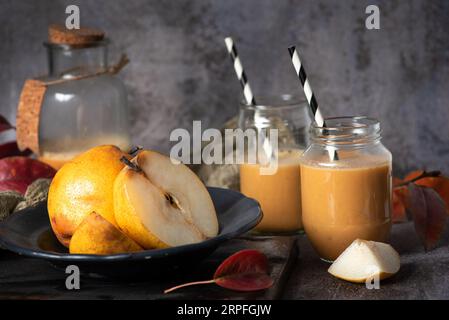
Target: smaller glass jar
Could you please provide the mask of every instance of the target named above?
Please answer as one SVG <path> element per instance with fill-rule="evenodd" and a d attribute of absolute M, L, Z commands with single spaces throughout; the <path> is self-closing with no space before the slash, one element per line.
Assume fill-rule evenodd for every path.
<path fill-rule="evenodd" d="M 263 152 L 264 157 L 259 157 L 252 164 L 246 156 L 246 162 L 240 165 L 240 191 L 247 196 L 255 199 L 260 203 L 263 213 L 263 218 L 259 225 L 255 228 L 255 232 L 265 235 L 280 234 L 293 234 L 302 230 L 300 188 L 300 176 L 299 159 L 308 142 L 308 135 L 307 130 L 311 122 L 311 118 L 306 101 L 301 98 L 289 95 L 284 95 L 273 97 L 258 97 L 259 105 L 249 105 L 242 103 L 240 107 L 239 126 L 242 130 L 253 129 L 258 132 L 264 132 L 264 141 L 258 140 L 258 150 Z M 262 161 L 267 159 L 265 152 L 267 146 L 277 146 L 277 170 L 271 174 L 265 174 L 260 170 L 270 165 Z M 277 141 L 270 141 L 270 133 L 271 129 L 277 129 Z M 257 143 L 249 142 L 249 150 L 253 149 Z"/>
<path fill-rule="evenodd" d="M 77 155 L 94 146 L 105 144 L 113 144 L 125 150 L 130 147 L 130 135 L 129 130 L 126 89 L 121 80 L 109 73 L 105 73 L 76 80 L 77 77 L 92 74 L 100 73 L 108 67 L 108 40 L 102 40 L 81 46 L 73 46 L 65 44 L 44 43 L 48 51 L 49 75 L 39 79 L 46 82 L 62 82 L 48 86 L 43 101 L 39 121 L 39 159 L 51 165 L 57 169 Z"/>
<path fill-rule="evenodd" d="M 325 119 L 327 127 L 319 127 L 315 122 L 310 129 L 311 144 L 305 151 L 300 158 L 301 168 L 302 217 L 305 231 L 313 246 L 323 260 L 333 261 L 356 239 L 360 239 L 387 242 L 391 227 L 392 178 L 391 176 L 392 154 L 381 144 L 381 131 L 379 122 L 375 119 L 364 117 L 341 117 Z"/>

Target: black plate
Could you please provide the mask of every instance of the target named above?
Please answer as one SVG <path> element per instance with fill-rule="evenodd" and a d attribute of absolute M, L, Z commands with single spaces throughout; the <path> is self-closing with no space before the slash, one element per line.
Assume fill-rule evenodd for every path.
<path fill-rule="evenodd" d="M 199 243 L 163 249 L 142 251 L 142 252 L 111 255 L 106 256 L 94 255 L 69 254 L 66 248 L 59 244 L 51 229 L 45 202 L 41 203 L 35 207 L 23 210 L 12 215 L 0 224 L 0 245 L 5 248 L 21 255 L 48 260 L 58 267 L 65 267 L 71 264 L 78 266 L 83 274 L 125 277 L 147 274 L 154 276 L 177 269 L 190 266 L 210 254 L 222 243 L 227 240 L 246 233 L 258 224 L 262 217 L 259 205 L 255 200 L 248 198 L 237 192 L 225 189 L 215 188 L 208 188 L 217 212 L 220 228 L 218 236 Z"/>

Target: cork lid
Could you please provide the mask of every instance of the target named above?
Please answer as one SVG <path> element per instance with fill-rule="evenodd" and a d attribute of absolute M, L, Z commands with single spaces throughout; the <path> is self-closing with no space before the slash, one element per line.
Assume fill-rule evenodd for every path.
<path fill-rule="evenodd" d="M 74 29 L 70 30 L 61 25 L 54 24 L 49 26 L 48 32 L 49 42 L 53 44 L 59 44 L 75 46 L 86 46 L 103 40 L 105 35 L 103 31 L 98 29 L 83 27 L 79 29 Z"/>
<path fill-rule="evenodd" d="M 17 143 L 20 150 L 31 149 L 34 153 L 39 154 L 39 118 L 42 104 L 46 90 L 45 84 L 42 81 L 31 79 L 26 80 L 21 93 L 17 111 L 16 122 L 16 127 Z"/>

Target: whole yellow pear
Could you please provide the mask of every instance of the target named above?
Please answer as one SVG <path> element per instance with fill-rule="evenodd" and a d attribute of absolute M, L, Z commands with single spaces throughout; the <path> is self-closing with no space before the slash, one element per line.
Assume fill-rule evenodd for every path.
<path fill-rule="evenodd" d="M 144 250 L 136 242 L 127 236 L 100 215 L 94 212 L 93 212 L 87 216 L 79 226 L 71 238 L 69 249 L 71 254 L 88 254 L 105 255 L 125 253 L 141 251 Z"/>
<path fill-rule="evenodd" d="M 53 179 L 49 190 L 47 207 L 52 228 L 59 241 L 68 248 L 71 237 L 77 228 L 81 223 L 91 212 L 95 211 L 116 226 L 114 215 L 113 200 L 113 190 L 114 180 L 124 166 L 120 159 L 124 156 L 129 157 L 129 155 L 120 150 L 118 147 L 111 145 L 105 145 L 92 148 L 76 157 L 65 165 L 58 171 Z"/>

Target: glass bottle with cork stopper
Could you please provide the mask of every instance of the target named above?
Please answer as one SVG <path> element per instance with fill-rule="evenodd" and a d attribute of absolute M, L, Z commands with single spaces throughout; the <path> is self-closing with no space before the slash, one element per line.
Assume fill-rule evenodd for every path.
<path fill-rule="evenodd" d="M 86 150 L 97 145 L 112 144 L 126 151 L 130 146 L 130 140 L 127 105 L 127 96 L 125 86 L 115 75 L 129 61 L 123 56 L 118 64 L 112 67 L 108 66 L 108 41 L 101 30 L 86 28 L 68 30 L 62 26 L 52 25 L 49 28 L 49 40 L 43 44 L 47 48 L 49 72 L 47 76 L 27 80 L 22 90 L 17 113 L 17 139 L 19 148 L 32 150 L 40 160 L 49 164 L 58 169 L 65 163 Z"/>

